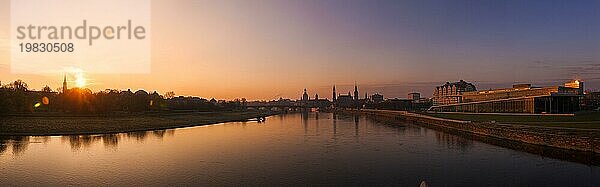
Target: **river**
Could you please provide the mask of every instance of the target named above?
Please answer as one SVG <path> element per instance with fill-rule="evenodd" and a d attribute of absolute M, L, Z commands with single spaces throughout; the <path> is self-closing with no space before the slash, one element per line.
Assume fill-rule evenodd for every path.
<path fill-rule="evenodd" d="M 600 167 L 555 159 L 496 146 L 438 131 L 400 122 L 390 123 L 379 122 L 364 116 L 340 115 L 310 112 L 279 115 L 269 117 L 263 122 L 236 122 L 167 130 L 98 135 L 23 137 L 0 137 L 0 186 L 62 186 L 66 185 L 107 186 L 163 186 L 167 185 L 208 186 L 240 186 L 327 185 L 350 186 L 383 185 L 394 186 L 418 186 L 422 180 L 431 186 L 600 186 Z"/>

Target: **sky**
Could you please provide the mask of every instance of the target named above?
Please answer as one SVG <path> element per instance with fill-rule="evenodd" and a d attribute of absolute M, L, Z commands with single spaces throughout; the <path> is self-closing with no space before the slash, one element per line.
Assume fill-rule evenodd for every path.
<path fill-rule="evenodd" d="M 299 0 L 262 0 L 250 1 L 242 0 L 204 1 L 178 0 L 152 1 L 151 16 L 151 71 L 147 74 L 86 74 L 89 88 L 96 91 L 108 88 L 156 91 L 162 93 L 172 91 L 179 95 L 224 99 L 245 98 L 252 100 L 272 100 L 280 97 L 298 99 L 305 87 L 312 97 L 316 92 L 321 97 L 331 98 L 331 88 L 334 83 L 339 93 L 352 91 L 354 83 L 358 84 L 361 96 L 365 93 L 382 93 L 386 98 L 403 97 L 414 90 L 429 98 L 435 86 L 448 82 L 463 80 L 474 83 L 478 89 L 509 87 L 515 83 L 530 83 L 541 86 L 560 84 L 570 79 L 582 79 L 587 89 L 600 90 L 600 34 L 600 1 L 529 1 L 511 0 L 445 1 L 417 0 L 413 1 Z M 40 89 L 45 85 L 56 88 L 61 86 L 63 74 L 15 74 L 10 72 L 10 0 L 0 0 L 0 80 L 3 84 L 18 79 L 24 80 L 33 89 Z"/>

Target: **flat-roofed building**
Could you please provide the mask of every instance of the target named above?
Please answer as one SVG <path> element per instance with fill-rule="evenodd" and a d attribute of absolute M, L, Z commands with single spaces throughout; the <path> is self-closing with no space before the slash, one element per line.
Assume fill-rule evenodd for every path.
<path fill-rule="evenodd" d="M 375 95 L 374 93 L 371 97 L 371 100 L 375 103 L 379 103 L 384 101 L 384 96 L 378 93 L 377 93 Z"/>
<path fill-rule="evenodd" d="M 411 100 L 416 101 L 420 100 L 420 93 L 416 92 L 412 92 L 408 94 L 408 99 Z"/>
<path fill-rule="evenodd" d="M 562 86 L 537 87 L 533 87 L 529 84 L 521 84 L 515 85 L 511 88 L 507 88 L 491 90 L 465 92 L 461 95 L 462 101 L 458 103 L 454 103 L 434 106 L 430 108 L 431 111 L 444 112 L 486 113 L 572 113 L 580 110 L 580 98 L 583 94 L 583 82 L 577 81 L 578 85 L 574 85 L 575 81 L 571 81 Z"/>

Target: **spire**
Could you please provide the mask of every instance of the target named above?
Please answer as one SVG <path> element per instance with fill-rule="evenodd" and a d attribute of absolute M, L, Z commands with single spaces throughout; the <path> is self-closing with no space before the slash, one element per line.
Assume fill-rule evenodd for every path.
<path fill-rule="evenodd" d="M 63 85 L 62 92 L 65 93 L 66 93 L 66 92 L 68 88 L 67 87 L 67 82 L 66 75 L 65 73 L 63 81 Z"/>
<path fill-rule="evenodd" d="M 358 91 L 356 82 L 355 81 L 354 94 L 354 100 L 357 101 L 359 100 L 359 92 Z"/>
<path fill-rule="evenodd" d="M 335 83 L 333 86 L 332 100 L 335 102 L 337 100 L 336 96 L 336 92 Z"/>

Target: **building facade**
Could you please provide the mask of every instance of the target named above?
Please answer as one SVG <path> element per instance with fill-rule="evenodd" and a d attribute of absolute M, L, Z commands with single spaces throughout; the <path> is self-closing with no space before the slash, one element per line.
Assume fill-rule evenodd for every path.
<path fill-rule="evenodd" d="M 584 109 L 589 110 L 600 110 L 600 92 L 589 92 L 588 94 L 587 92 L 583 98 L 583 105 Z"/>
<path fill-rule="evenodd" d="M 459 80 L 461 81 L 452 83 L 448 82 L 441 86 L 437 86 L 433 92 L 433 105 L 444 105 L 460 103 L 464 100 L 463 99 L 462 94 L 465 92 L 469 92 L 476 91 L 476 87 L 471 83 L 466 82 L 463 80 Z"/>
<path fill-rule="evenodd" d="M 533 87 L 529 84 L 521 84 L 515 85 L 511 88 L 498 89 L 494 90 L 464 92 L 460 94 L 460 100 L 457 102 L 451 102 L 442 104 L 438 103 L 430 108 L 431 111 L 442 112 L 488 113 L 550 113 L 554 114 L 559 113 L 572 113 L 580 110 L 580 97 L 582 96 L 583 84 L 577 85 L 567 83 L 563 86 Z"/>
<path fill-rule="evenodd" d="M 412 92 L 408 94 L 408 99 L 411 100 L 416 101 L 420 100 L 420 93 L 416 92 Z"/>
<path fill-rule="evenodd" d="M 349 93 L 346 95 L 342 94 L 337 97 L 337 100 L 335 104 L 336 107 L 345 108 L 351 108 L 355 106 L 356 106 L 355 102 L 351 94 Z"/>
<path fill-rule="evenodd" d="M 374 93 L 371 97 L 371 100 L 375 103 L 379 103 L 384 101 L 384 96 L 378 93 L 377 93 L 375 95 Z"/>

